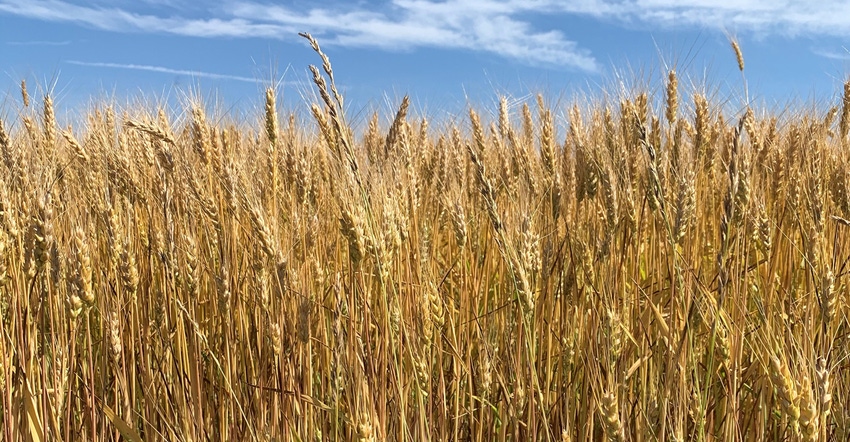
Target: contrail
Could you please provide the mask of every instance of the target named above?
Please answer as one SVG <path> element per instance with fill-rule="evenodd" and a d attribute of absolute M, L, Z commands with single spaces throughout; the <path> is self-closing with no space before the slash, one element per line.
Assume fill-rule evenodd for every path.
<path fill-rule="evenodd" d="M 223 80 L 227 80 L 256 83 L 258 79 L 252 78 L 225 74 L 209 73 L 209 72 L 174 69 L 165 67 L 148 65 L 128 64 L 97 62 L 87 62 L 72 60 L 68 60 L 67 63 L 82 66 L 121 69 L 146 71 L 176 75 L 184 75 L 189 76 Z"/>

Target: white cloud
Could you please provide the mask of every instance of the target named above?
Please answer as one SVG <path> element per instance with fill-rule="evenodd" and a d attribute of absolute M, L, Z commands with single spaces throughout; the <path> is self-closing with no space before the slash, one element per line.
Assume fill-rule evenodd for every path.
<path fill-rule="evenodd" d="M 807 34 L 842 36 L 850 35 L 850 2 L 842 0 L 825 0 L 814 2 L 791 0 L 627 0 L 623 1 L 595 0 L 584 0 L 579 8 L 565 2 L 559 9 L 563 12 L 587 14 L 602 18 L 612 18 L 668 28 L 681 28 L 695 25 L 711 29 L 749 31 L 758 33 L 791 36 Z"/>
<path fill-rule="evenodd" d="M 62 0 L 0 0 L 0 12 L 49 21 L 70 22 L 108 31 L 164 33 L 200 37 L 226 37 L 293 38 L 298 31 L 313 31 L 325 44 L 388 49 L 408 49 L 428 47 L 488 52 L 527 63 L 563 66 L 589 71 L 597 70 L 596 60 L 558 30 L 536 30 L 529 22 L 517 18 L 516 14 L 542 8 L 551 8 L 548 1 L 533 0 L 526 2 L 513 0 L 506 2 L 487 0 L 436 2 L 421 0 L 395 0 L 375 11 L 341 5 L 333 9 L 317 8 L 295 11 L 284 7 L 251 2 L 224 4 L 216 17 L 190 18 L 142 13 L 116 7 L 90 7 Z"/>
<path fill-rule="evenodd" d="M 437 2 L 421 0 L 394 0 L 388 5 L 383 5 L 381 12 L 358 9 L 346 10 L 313 9 L 306 12 L 297 12 L 285 7 L 249 2 L 236 3 L 228 10 L 235 16 L 255 23 L 263 22 L 285 27 L 293 27 L 310 30 L 325 43 L 347 46 L 374 47 L 390 49 L 407 49 L 421 47 L 435 47 L 489 52 L 528 63 L 567 66 L 593 72 L 597 67 L 595 59 L 575 42 L 567 39 L 563 33 L 555 30 L 541 31 L 534 29 L 531 24 L 516 17 L 519 13 L 551 8 L 546 1 L 521 2 L 517 1 L 500 2 L 489 0 L 477 0 Z"/>
<path fill-rule="evenodd" d="M 168 17 L 139 13 L 117 8 L 95 7 L 83 6 L 60 0 L 36 0 L 24 1 L 0 0 L 0 12 L 53 22 L 67 22 L 76 23 L 107 31 L 128 32 L 166 33 L 189 36 L 206 37 L 259 37 L 276 38 L 283 32 L 292 31 L 268 24 L 254 24 L 241 19 L 227 18 L 191 19 L 172 16 Z"/>
<path fill-rule="evenodd" d="M 131 64 L 108 63 L 102 62 L 89 62 L 70 60 L 67 63 L 80 66 L 104 68 L 108 68 L 132 70 L 137 70 L 175 75 L 183 75 L 198 78 L 206 78 L 220 80 L 228 80 L 255 83 L 258 83 L 257 79 L 248 77 L 189 70 L 176 69 L 158 66 Z"/>
<path fill-rule="evenodd" d="M 159 33 L 199 37 L 294 39 L 297 31 L 311 31 L 323 44 L 401 50 L 426 47 L 484 52 L 535 65 L 563 66 L 592 72 L 599 66 L 592 55 L 563 30 L 539 28 L 537 19 L 544 16 L 588 16 L 607 21 L 657 29 L 702 27 L 715 30 L 789 36 L 804 35 L 850 36 L 850 3 L 845 0 L 824 0 L 816 3 L 790 0 L 387 0 L 377 3 L 340 1 L 333 6 L 291 7 L 269 4 L 271 0 L 229 0 L 215 5 L 204 0 L 204 8 L 194 8 L 191 16 L 181 16 L 186 0 L 146 0 L 140 3 L 127 0 L 101 0 L 101 6 L 82 6 L 82 0 L 0 0 L 0 12 L 55 22 L 70 22 L 108 31 Z"/>

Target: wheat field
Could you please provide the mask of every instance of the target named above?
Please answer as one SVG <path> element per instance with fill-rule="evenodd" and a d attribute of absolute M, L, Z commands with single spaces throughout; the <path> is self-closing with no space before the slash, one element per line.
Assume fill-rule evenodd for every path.
<path fill-rule="evenodd" d="M 311 68 L 318 97 L 308 117 L 281 114 L 276 89 L 266 90 L 265 113 L 249 123 L 232 123 L 197 100 L 181 109 L 122 106 L 107 102 L 76 111 L 77 127 L 59 127 L 52 96 L 31 97 L 22 83 L 20 102 L 10 103 L 0 124 L 0 373 L 2 440 L 488 441 L 492 440 L 613 441 L 843 441 L 850 437 L 847 304 L 850 254 L 850 81 L 826 105 L 771 110 L 740 99 L 729 104 L 698 88 L 682 87 L 671 69 L 658 89 L 614 91 L 597 99 L 550 103 L 543 97 L 517 104 L 502 97 L 498 109 L 477 109 L 440 123 L 409 115 L 410 100 L 402 98 L 394 115 L 374 114 L 362 130 L 353 131 L 327 57 L 307 34 L 323 66 Z M 744 59 L 735 45 L 739 68 L 744 73 Z"/>

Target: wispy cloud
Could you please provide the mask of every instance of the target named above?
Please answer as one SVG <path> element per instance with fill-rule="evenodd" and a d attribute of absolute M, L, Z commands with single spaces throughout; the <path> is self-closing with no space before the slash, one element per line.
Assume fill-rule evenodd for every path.
<path fill-rule="evenodd" d="M 32 0 L 26 1 L 0 0 L 0 12 L 46 21 L 75 23 L 107 31 L 126 32 L 166 33 L 189 36 L 206 37 L 278 37 L 281 31 L 288 31 L 275 26 L 251 23 L 241 19 L 227 19 L 215 18 L 193 19 L 171 16 L 167 17 L 115 8 L 108 8 L 84 6 L 60 0 Z"/>
<path fill-rule="evenodd" d="M 255 83 L 258 83 L 257 79 L 248 77 L 198 71 L 176 69 L 159 66 L 98 62 L 88 62 L 73 60 L 68 60 L 67 63 L 80 66 L 103 68 L 107 68 L 144 71 L 175 75 L 181 75 L 199 78 L 206 78 L 220 80 L 228 80 Z"/>
<path fill-rule="evenodd" d="M 562 12 L 592 15 L 601 18 L 672 28 L 698 26 L 711 29 L 748 31 L 765 34 L 782 35 L 792 37 L 805 34 L 844 36 L 850 35 L 850 3 L 844 0 L 823 0 L 816 2 L 789 0 L 628 0 L 622 1 L 610 0 L 581 0 L 575 3 L 564 2 L 556 7 Z"/>
<path fill-rule="evenodd" d="M 497 2 L 488 0 L 435 2 L 422 0 L 394 0 L 377 11 L 341 7 L 333 10 L 318 8 L 302 12 L 283 7 L 251 2 L 237 3 L 228 10 L 233 16 L 254 23 L 264 23 L 283 28 L 308 29 L 321 37 L 323 42 L 345 46 L 393 49 L 408 49 L 422 47 L 432 47 L 487 52 L 530 63 L 567 66 L 587 71 L 597 70 L 597 64 L 591 54 L 557 30 L 537 30 L 529 21 L 518 18 L 519 14 L 549 7 L 543 2 Z"/>
<path fill-rule="evenodd" d="M 6 45 L 11 46 L 64 46 L 68 45 L 72 43 L 69 39 L 65 41 L 9 41 L 5 42 Z"/>
<path fill-rule="evenodd" d="M 814 4 L 793 0 L 408 0 L 386 0 L 376 3 L 338 1 L 332 5 L 302 8 L 288 7 L 262 0 L 230 0 L 193 11 L 190 17 L 179 16 L 181 10 L 169 6 L 173 0 L 120 1 L 107 3 L 120 6 L 100 7 L 84 5 L 80 0 L 0 0 L 0 13 L 56 22 L 69 22 L 107 31 L 169 34 L 196 37 L 263 38 L 277 39 L 293 38 L 297 31 L 311 31 L 324 43 L 350 47 L 365 47 L 395 50 L 415 49 L 424 47 L 485 52 L 526 63 L 563 66 L 591 72 L 599 68 L 595 58 L 564 30 L 540 27 L 541 17 L 589 16 L 609 22 L 663 29 L 693 27 L 791 36 L 802 35 L 850 36 L 850 3 L 845 0 L 823 0 Z"/>
<path fill-rule="evenodd" d="M 85 6 L 62 0 L 0 0 L 0 12 L 55 22 L 71 22 L 107 31 L 161 33 L 198 37 L 291 38 L 299 31 L 307 30 L 322 36 L 325 43 L 354 47 L 374 47 L 393 50 L 426 47 L 488 52 L 527 63 L 564 66 L 587 71 L 597 70 L 597 63 L 589 52 L 557 30 L 538 30 L 528 20 L 519 18 L 519 14 L 551 7 L 548 1 L 533 0 L 526 2 L 512 0 L 507 2 L 488 0 L 434 2 L 423 0 L 395 0 L 371 10 L 360 4 L 356 8 L 341 2 L 334 8 L 317 8 L 298 10 L 255 2 L 226 3 L 218 9 L 218 17 L 186 18 L 170 15 L 157 15 L 149 11 L 142 13 L 126 9 Z"/>
<path fill-rule="evenodd" d="M 841 60 L 843 61 L 850 60 L 850 50 L 844 47 L 843 51 L 839 51 L 822 48 L 815 48 L 811 50 L 813 54 L 826 58 L 836 60 Z"/>

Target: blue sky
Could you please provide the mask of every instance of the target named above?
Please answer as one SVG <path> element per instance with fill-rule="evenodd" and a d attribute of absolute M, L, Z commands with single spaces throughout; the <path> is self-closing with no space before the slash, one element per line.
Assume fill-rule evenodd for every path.
<path fill-rule="evenodd" d="M 294 107 L 310 96 L 307 65 L 320 62 L 298 32 L 312 32 L 331 58 L 336 76 L 354 115 L 396 103 L 401 95 L 410 94 L 418 110 L 432 115 L 464 108 L 467 102 L 488 106 L 501 94 L 519 99 L 540 91 L 553 99 L 596 93 L 621 81 L 658 81 L 669 66 L 678 68 L 681 84 L 708 85 L 731 100 L 740 89 L 740 77 L 727 37 L 735 35 L 743 48 L 750 95 L 774 107 L 793 101 L 807 103 L 833 100 L 850 71 L 850 2 L 834 0 L 815 2 L 771 0 L 384 0 L 380 1 L 282 0 L 0 0 L 0 109 L 19 105 L 19 81 L 25 78 L 34 96 L 51 89 L 60 105 L 72 107 L 102 96 L 173 98 L 192 90 L 236 108 L 255 108 L 263 98 L 261 91 L 274 81 L 283 89 L 283 106 Z"/>

